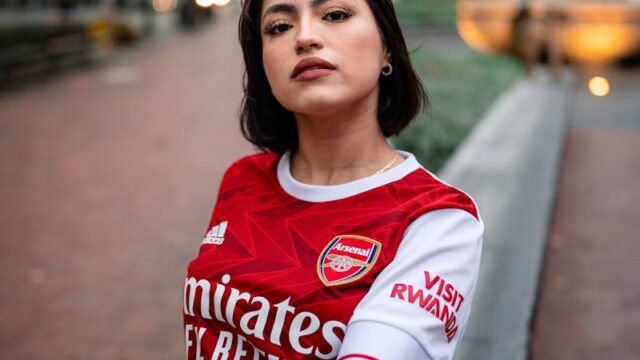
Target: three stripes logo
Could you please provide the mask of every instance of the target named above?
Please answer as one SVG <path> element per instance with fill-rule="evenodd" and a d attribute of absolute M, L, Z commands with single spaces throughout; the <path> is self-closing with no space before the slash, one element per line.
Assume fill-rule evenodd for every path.
<path fill-rule="evenodd" d="M 208 244 L 217 245 L 221 245 L 224 241 L 224 237 L 228 223 L 229 222 L 225 221 L 211 228 L 202 241 L 202 245 Z"/>

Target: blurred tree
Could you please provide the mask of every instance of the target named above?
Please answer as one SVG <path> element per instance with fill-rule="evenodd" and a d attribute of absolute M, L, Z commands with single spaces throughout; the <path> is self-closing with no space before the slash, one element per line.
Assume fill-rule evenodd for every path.
<path fill-rule="evenodd" d="M 404 22 L 410 22 L 431 23 L 455 25 L 456 9 L 456 0 L 398 0 L 395 4 L 396 11 L 399 18 Z"/>

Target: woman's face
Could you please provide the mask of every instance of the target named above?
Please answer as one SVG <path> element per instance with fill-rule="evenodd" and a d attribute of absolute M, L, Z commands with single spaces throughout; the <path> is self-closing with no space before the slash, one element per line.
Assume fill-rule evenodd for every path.
<path fill-rule="evenodd" d="M 264 0 L 261 13 L 261 21 L 264 69 L 274 96 L 284 107 L 293 112 L 311 115 L 322 115 L 348 108 L 363 102 L 377 106 L 380 73 L 387 57 L 375 19 L 365 0 Z"/>

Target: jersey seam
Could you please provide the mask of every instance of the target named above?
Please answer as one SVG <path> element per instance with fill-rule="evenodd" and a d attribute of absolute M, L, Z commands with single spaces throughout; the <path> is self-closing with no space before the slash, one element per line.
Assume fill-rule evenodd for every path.
<path fill-rule="evenodd" d="M 443 185 L 456 190 L 460 192 L 470 199 L 473 205 L 476 212 L 477 218 L 472 214 L 471 214 L 478 222 L 482 222 L 480 213 L 479 208 L 474 198 L 469 194 L 461 189 L 445 181 L 421 165 L 421 168 L 436 180 L 443 184 Z"/>

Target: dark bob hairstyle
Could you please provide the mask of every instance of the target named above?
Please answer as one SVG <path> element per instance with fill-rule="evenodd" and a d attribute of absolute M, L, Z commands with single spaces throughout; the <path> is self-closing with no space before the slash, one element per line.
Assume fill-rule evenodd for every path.
<path fill-rule="evenodd" d="M 240 113 L 241 128 L 244 137 L 260 150 L 281 153 L 298 150 L 297 128 L 293 113 L 282 106 L 273 95 L 265 73 L 262 58 L 262 47 L 260 21 L 263 0 L 244 0 L 239 23 L 239 38 L 243 51 L 246 69 L 244 76 L 244 96 Z M 378 119 L 380 127 L 385 137 L 396 135 L 407 126 L 422 109 L 427 109 L 429 102 L 427 95 L 411 64 L 408 52 L 391 0 L 366 0 L 376 20 L 383 43 L 391 54 L 391 63 L 394 69 L 393 73 L 387 77 L 381 76 L 378 109 Z"/>

